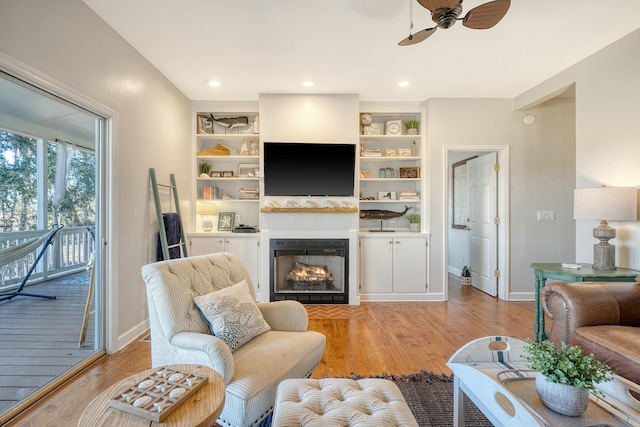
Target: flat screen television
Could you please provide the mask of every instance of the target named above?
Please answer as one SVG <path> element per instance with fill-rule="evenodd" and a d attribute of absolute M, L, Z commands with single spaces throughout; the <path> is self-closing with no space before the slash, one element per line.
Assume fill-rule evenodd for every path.
<path fill-rule="evenodd" d="M 355 166 L 356 144 L 330 143 L 295 143 L 265 142 L 263 155 L 264 161 L 264 196 L 323 196 L 350 197 L 354 196 Z"/>

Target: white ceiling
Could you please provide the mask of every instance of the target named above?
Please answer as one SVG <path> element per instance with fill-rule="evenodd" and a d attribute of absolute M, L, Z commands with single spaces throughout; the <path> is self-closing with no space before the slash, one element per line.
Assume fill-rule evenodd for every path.
<path fill-rule="evenodd" d="M 640 27 L 640 0 L 623 0 L 607 3 L 594 0 L 513 0 L 505 18 L 492 29 L 475 31 L 458 23 L 448 30 L 439 29 L 428 39 L 416 45 L 401 47 L 396 44 L 409 35 L 409 0 L 112 0 L 82 0 L 87 4 L 185 94 L 190 100 L 257 100 L 260 93 L 358 93 L 361 101 L 423 101 L 427 99 L 469 97 L 512 98 Z M 414 32 L 434 26 L 428 11 L 413 0 Z M 465 0 L 463 14 L 486 1 Z M 305 79 L 315 80 L 316 86 L 310 89 L 300 86 Z M 223 83 L 219 88 L 210 88 L 207 83 L 212 78 Z M 411 86 L 399 89 L 397 82 L 411 80 Z"/>

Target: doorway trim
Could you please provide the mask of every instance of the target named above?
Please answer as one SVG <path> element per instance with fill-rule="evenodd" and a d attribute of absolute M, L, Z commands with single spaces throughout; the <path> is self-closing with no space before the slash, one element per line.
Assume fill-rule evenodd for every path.
<path fill-rule="evenodd" d="M 502 300 L 509 300 L 510 291 L 509 252 L 509 243 L 510 239 L 509 232 L 509 145 L 504 145 L 443 145 L 444 175 L 444 209 L 443 215 L 444 243 L 443 270 L 445 277 L 444 300 L 448 302 L 448 259 L 450 227 L 451 202 L 450 197 L 451 176 L 449 168 L 449 158 L 451 152 L 496 152 L 500 166 L 498 173 L 498 182 L 497 191 L 498 207 L 497 211 L 500 222 L 498 226 L 498 267 L 500 274 L 498 281 L 498 298 Z"/>

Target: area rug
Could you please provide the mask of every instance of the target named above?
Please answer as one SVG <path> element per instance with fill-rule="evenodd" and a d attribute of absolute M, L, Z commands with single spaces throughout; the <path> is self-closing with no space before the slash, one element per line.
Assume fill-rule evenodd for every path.
<path fill-rule="evenodd" d="M 394 382 L 400 390 L 420 427 L 440 427 L 453 425 L 453 377 L 435 374 L 427 371 L 406 375 L 391 375 L 383 374 L 379 376 L 370 376 L 369 378 L 383 378 Z M 465 416 L 466 426 L 479 427 L 492 427 L 493 425 L 470 400 L 465 399 Z M 271 427 L 271 415 L 261 423 L 258 427 Z M 358 379 L 368 378 L 362 376 L 351 376 L 347 378 Z"/>

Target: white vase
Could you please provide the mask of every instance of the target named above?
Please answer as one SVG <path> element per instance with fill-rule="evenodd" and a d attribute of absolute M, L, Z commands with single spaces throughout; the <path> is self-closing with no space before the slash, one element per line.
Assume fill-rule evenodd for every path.
<path fill-rule="evenodd" d="M 420 230 L 420 223 L 410 223 L 409 225 L 410 231 L 415 232 L 419 232 Z"/>
<path fill-rule="evenodd" d="M 589 402 L 588 393 L 585 389 L 563 384 L 549 382 L 544 375 L 538 372 L 535 381 L 536 390 L 543 404 L 550 409 L 563 415 L 572 416 L 581 416 L 586 410 Z"/>
<path fill-rule="evenodd" d="M 418 129 L 416 128 L 409 128 L 406 130 L 406 134 L 409 135 L 417 135 L 418 133 Z"/>

